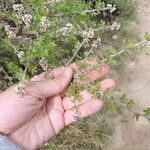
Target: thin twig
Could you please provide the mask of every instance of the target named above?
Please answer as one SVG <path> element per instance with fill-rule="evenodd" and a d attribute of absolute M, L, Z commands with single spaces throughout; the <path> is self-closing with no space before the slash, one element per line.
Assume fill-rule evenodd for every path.
<path fill-rule="evenodd" d="M 77 55 L 80 50 L 85 43 L 87 41 L 83 40 L 83 42 L 81 44 L 72 57 L 67 63 L 66 66 L 68 66 L 71 62 L 72 64 L 72 62 Z"/>
<path fill-rule="evenodd" d="M 96 9 L 86 10 L 82 11 L 83 15 L 85 13 L 90 13 L 103 11 L 110 10 L 109 8 L 105 7 L 103 8 Z M 62 14 L 54 14 L 54 17 L 61 17 L 65 14 L 60 13 Z M 78 12 L 76 12 L 71 14 L 69 13 L 67 14 L 71 15 L 77 15 L 81 13 Z"/>
<path fill-rule="evenodd" d="M 101 27 L 97 29 L 93 29 L 93 31 L 104 30 L 108 30 L 112 28 L 112 25 L 107 26 Z M 82 35 L 80 34 L 84 31 L 80 28 L 82 27 L 78 28 L 80 29 L 80 32 L 78 33 L 74 33 L 74 35 Z M 79 26 L 78 25 L 78 27 L 79 27 Z"/>
<path fill-rule="evenodd" d="M 105 7 L 103 8 L 97 9 L 85 10 L 84 9 L 83 13 L 89 13 L 102 11 L 111 10 L 109 8 Z"/>
<path fill-rule="evenodd" d="M 10 43 L 6 41 L 14 50 L 15 52 L 19 53 L 19 52 L 16 48 L 15 46 L 14 46 Z"/>
<path fill-rule="evenodd" d="M 112 138 L 112 137 L 108 135 L 101 132 L 98 133 L 101 134 L 101 135 L 106 137 L 110 139 Z"/>
<path fill-rule="evenodd" d="M 27 80 L 26 79 L 27 73 L 27 68 L 25 68 L 24 73 L 22 80 L 23 81 Z"/>
<path fill-rule="evenodd" d="M 8 79 L 11 83 L 13 78 L 9 76 L 7 72 L 6 72 L 2 66 L 1 65 L 1 69 L 4 74 L 5 74 L 7 79 Z"/>
<path fill-rule="evenodd" d="M 90 50 L 88 52 L 86 56 L 82 62 L 82 63 L 86 63 L 85 62 L 90 54 L 91 54 L 94 48 L 93 45 Z"/>

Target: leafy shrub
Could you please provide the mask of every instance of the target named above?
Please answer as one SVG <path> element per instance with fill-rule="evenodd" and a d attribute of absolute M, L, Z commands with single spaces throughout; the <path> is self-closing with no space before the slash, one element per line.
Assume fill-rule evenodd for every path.
<path fill-rule="evenodd" d="M 86 53 L 90 47 L 91 44 L 99 38 L 106 35 L 111 30 L 118 28 L 119 24 L 112 22 L 115 21 L 115 15 L 113 20 L 108 19 L 116 10 L 114 9 L 112 13 L 107 13 L 110 11 L 109 9 L 103 10 L 103 8 L 108 8 L 106 3 L 100 1 L 96 1 L 96 5 L 91 9 L 92 2 L 85 3 L 84 1 L 69 0 L 59 1 L 55 3 L 55 1 L 27 0 L 19 4 L 20 5 L 15 4 L 7 7 L 7 11 L 2 9 L 1 14 L 1 21 L 8 25 L 1 29 L 1 47 L 0 45 L 1 52 L 0 56 L 4 56 L 1 61 L 1 65 L 12 79 L 9 85 L 21 79 L 24 73 L 25 67 L 27 70 L 27 76 L 30 77 L 42 71 L 38 62 L 43 58 L 47 59 L 53 68 L 54 67 L 67 64 L 66 63 L 75 52 L 81 46 L 80 54 L 78 52 L 78 59 L 85 57 Z M 88 31 L 90 28 L 94 35 L 90 40 L 92 41 L 86 42 L 82 45 L 83 41 L 83 37 L 84 31 Z M 2 82 L 6 81 L 5 84 L 9 80 L 2 77 Z M 111 10 L 114 6 L 109 6 Z M 101 11 L 91 11 L 96 9 Z M 2 87 L 6 89 L 6 86 Z"/>

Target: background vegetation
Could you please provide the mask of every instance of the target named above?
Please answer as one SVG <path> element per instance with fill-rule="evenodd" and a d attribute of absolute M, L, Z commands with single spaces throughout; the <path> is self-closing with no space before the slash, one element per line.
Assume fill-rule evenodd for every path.
<path fill-rule="evenodd" d="M 124 42 L 124 37 L 122 40 L 121 36 L 126 36 L 126 40 L 127 40 L 129 32 L 125 30 L 126 20 L 133 18 L 134 12 L 134 6 L 131 1 L 111 0 L 113 1 L 97 1 L 96 3 L 89 1 L 88 3 L 84 3 L 79 1 L 69 0 L 64 0 L 62 5 L 57 3 L 53 6 L 45 6 L 47 1 L 35 0 L 27 0 L 22 2 L 18 1 L 2 1 L 0 16 L 1 25 L 0 28 L 0 55 L 2 59 L 0 60 L 1 70 L 1 89 L 4 89 L 21 79 L 24 73 L 25 68 L 27 68 L 27 76 L 30 77 L 42 71 L 38 63 L 41 58 L 46 58 L 52 67 L 63 65 L 66 63 L 76 50 L 82 43 L 82 30 L 89 28 L 93 28 L 98 29 L 94 38 L 101 37 L 103 36 L 102 43 L 103 45 L 114 46 L 113 43 L 109 43 L 109 42 L 113 35 L 119 36 L 117 40 L 113 40 L 117 47 L 119 42 L 121 47 Z M 82 12 L 92 6 L 93 7 L 89 9 L 99 9 L 104 7 L 109 3 L 117 5 L 117 10 L 112 13 L 108 11 L 99 11 L 98 16 L 95 12 L 88 14 Z M 110 25 L 115 21 L 121 22 L 122 27 L 120 31 L 110 31 L 104 28 L 109 25 Z M 78 59 L 82 59 L 85 55 L 85 51 L 89 49 L 89 44 L 84 44 L 78 56 Z M 6 24 L 10 25 L 12 31 L 15 35 L 15 37 L 11 38 L 6 35 L 6 31 L 4 28 Z M 73 29 L 65 35 L 64 31 L 59 31 L 68 23 L 73 24 Z M 13 4 L 20 3 L 24 6 L 22 13 L 13 9 Z M 46 17 L 44 29 L 42 29 L 42 22 L 41 20 L 43 16 Z M 26 22 L 22 19 L 26 15 L 31 15 L 31 18 L 25 18 L 30 20 Z M 47 7 L 47 11 L 44 9 L 42 8 Z M 120 38 L 120 42 L 116 41 Z M 60 14 L 63 14 L 63 20 L 62 17 Z M 19 12 L 21 16 L 19 16 Z M 79 35 L 75 34 L 78 33 Z"/>

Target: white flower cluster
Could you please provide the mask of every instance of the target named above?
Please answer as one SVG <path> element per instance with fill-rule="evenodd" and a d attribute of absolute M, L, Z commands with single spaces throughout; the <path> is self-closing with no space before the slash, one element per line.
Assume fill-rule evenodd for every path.
<path fill-rule="evenodd" d="M 115 22 L 114 21 L 110 27 L 111 30 L 116 30 L 114 29 L 119 30 L 121 26 L 121 24 L 116 22 Z"/>
<path fill-rule="evenodd" d="M 12 39 L 16 38 L 16 34 L 13 30 L 13 28 L 12 28 L 8 25 L 6 25 L 5 28 L 6 33 L 9 38 Z M 16 49 L 15 53 L 20 60 L 25 54 L 23 51 L 17 51 Z"/>
<path fill-rule="evenodd" d="M 32 15 L 27 13 L 25 13 L 25 9 L 24 9 L 23 5 L 19 4 L 15 4 L 14 3 L 13 8 L 16 13 L 16 16 L 23 21 L 26 27 L 29 28 L 31 24 L 32 20 Z"/>
<path fill-rule="evenodd" d="M 48 6 L 49 5 L 53 6 L 57 3 L 63 0 L 48 0 L 47 4 L 48 2 Z"/>
<path fill-rule="evenodd" d="M 19 59 L 23 59 L 21 58 L 25 55 L 24 51 L 17 51 L 16 54 Z"/>
<path fill-rule="evenodd" d="M 67 36 L 72 30 L 73 29 L 73 25 L 71 23 L 67 23 L 65 26 L 65 27 L 62 28 L 58 31 L 61 32 L 63 36 Z"/>
<path fill-rule="evenodd" d="M 48 68 L 48 60 L 47 59 L 43 57 L 43 59 L 42 57 L 39 61 L 39 64 L 45 72 Z"/>
<path fill-rule="evenodd" d="M 86 29 L 86 30 L 82 32 L 82 36 L 85 41 L 88 42 L 90 41 L 88 40 L 94 38 L 94 29 L 90 28 L 88 29 Z"/>
<path fill-rule="evenodd" d="M 24 12 L 25 11 L 23 6 L 20 4 L 14 4 L 13 6 L 13 10 L 17 13 L 17 16 L 20 20 Z"/>
<path fill-rule="evenodd" d="M 28 14 L 26 14 L 22 16 L 22 20 L 25 24 L 27 28 L 29 28 L 31 24 L 32 20 L 32 15 Z"/>
<path fill-rule="evenodd" d="M 40 28 L 40 32 L 43 32 L 41 33 L 45 32 L 46 32 L 46 30 L 50 27 L 50 23 L 49 20 L 47 20 L 46 16 L 42 16 L 44 17 L 41 17 Z"/>
<path fill-rule="evenodd" d="M 94 41 L 93 40 L 92 47 L 97 48 L 99 48 L 97 47 L 101 45 L 101 38 L 96 38 L 98 39 Z"/>
<path fill-rule="evenodd" d="M 107 4 L 106 8 L 108 8 L 111 14 L 112 13 L 116 10 L 116 5 L 108 4 Z"/>
<path fill-rule="evenodd" d="M 13 30 L 9 25 L 6 25 L 5 28 L 6 33 L 9 38 L 12 39 L 16 38 L 16 34 Z"/>

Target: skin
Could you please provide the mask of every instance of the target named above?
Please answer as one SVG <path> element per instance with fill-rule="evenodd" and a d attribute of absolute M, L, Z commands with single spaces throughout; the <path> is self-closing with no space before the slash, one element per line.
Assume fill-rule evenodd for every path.
<path fill-rule="evenodd" d="M 16 85 L 9 88 L 5 91 L 0 94 L 0 133 L 5 134 L 12 141 L 20 146 L 24 150 L 34 150 L 38 149 L 45 143 L 56 135 L 65 127 L 74 122 L 73 115 L 74 113 L 72 109 L 74 105 L 70 100 L 70 98 L 66 97 L 61 97 L 59 93 L 65 90 L 71 81 L 74 73 L 78 70 L 75 64 L 73 64 L 68 67 L 61 67 L 57 68 L 52 71 L 54 78 L 50 80 L 46 80 L 43 73 L 32 78 L 30 82 L 26 86 L 26 94 L 22 96 L 18 97 L 15 94 Z M 85 91 L 81 91 L 82 99 L 80 102 L 75 102 L 81 115 L 79 116 L 82 118 L 88 116 L 97 112 L 103 107 L 103 100 L 93 99 L 91 94 L 84 90 Z M 86 82 L 92 81 L 100 78 L 105 75 L 109 72 L 109 68 L 107 65 L 103 65 L 102 69 L 99 71 L 92 70 L 86 75 L 87 77 Z M 100 90 L 104 92 L 108 88 L 113 87 L 116 83 L 111 79 L 104 79 L 100 84 Z"/>

